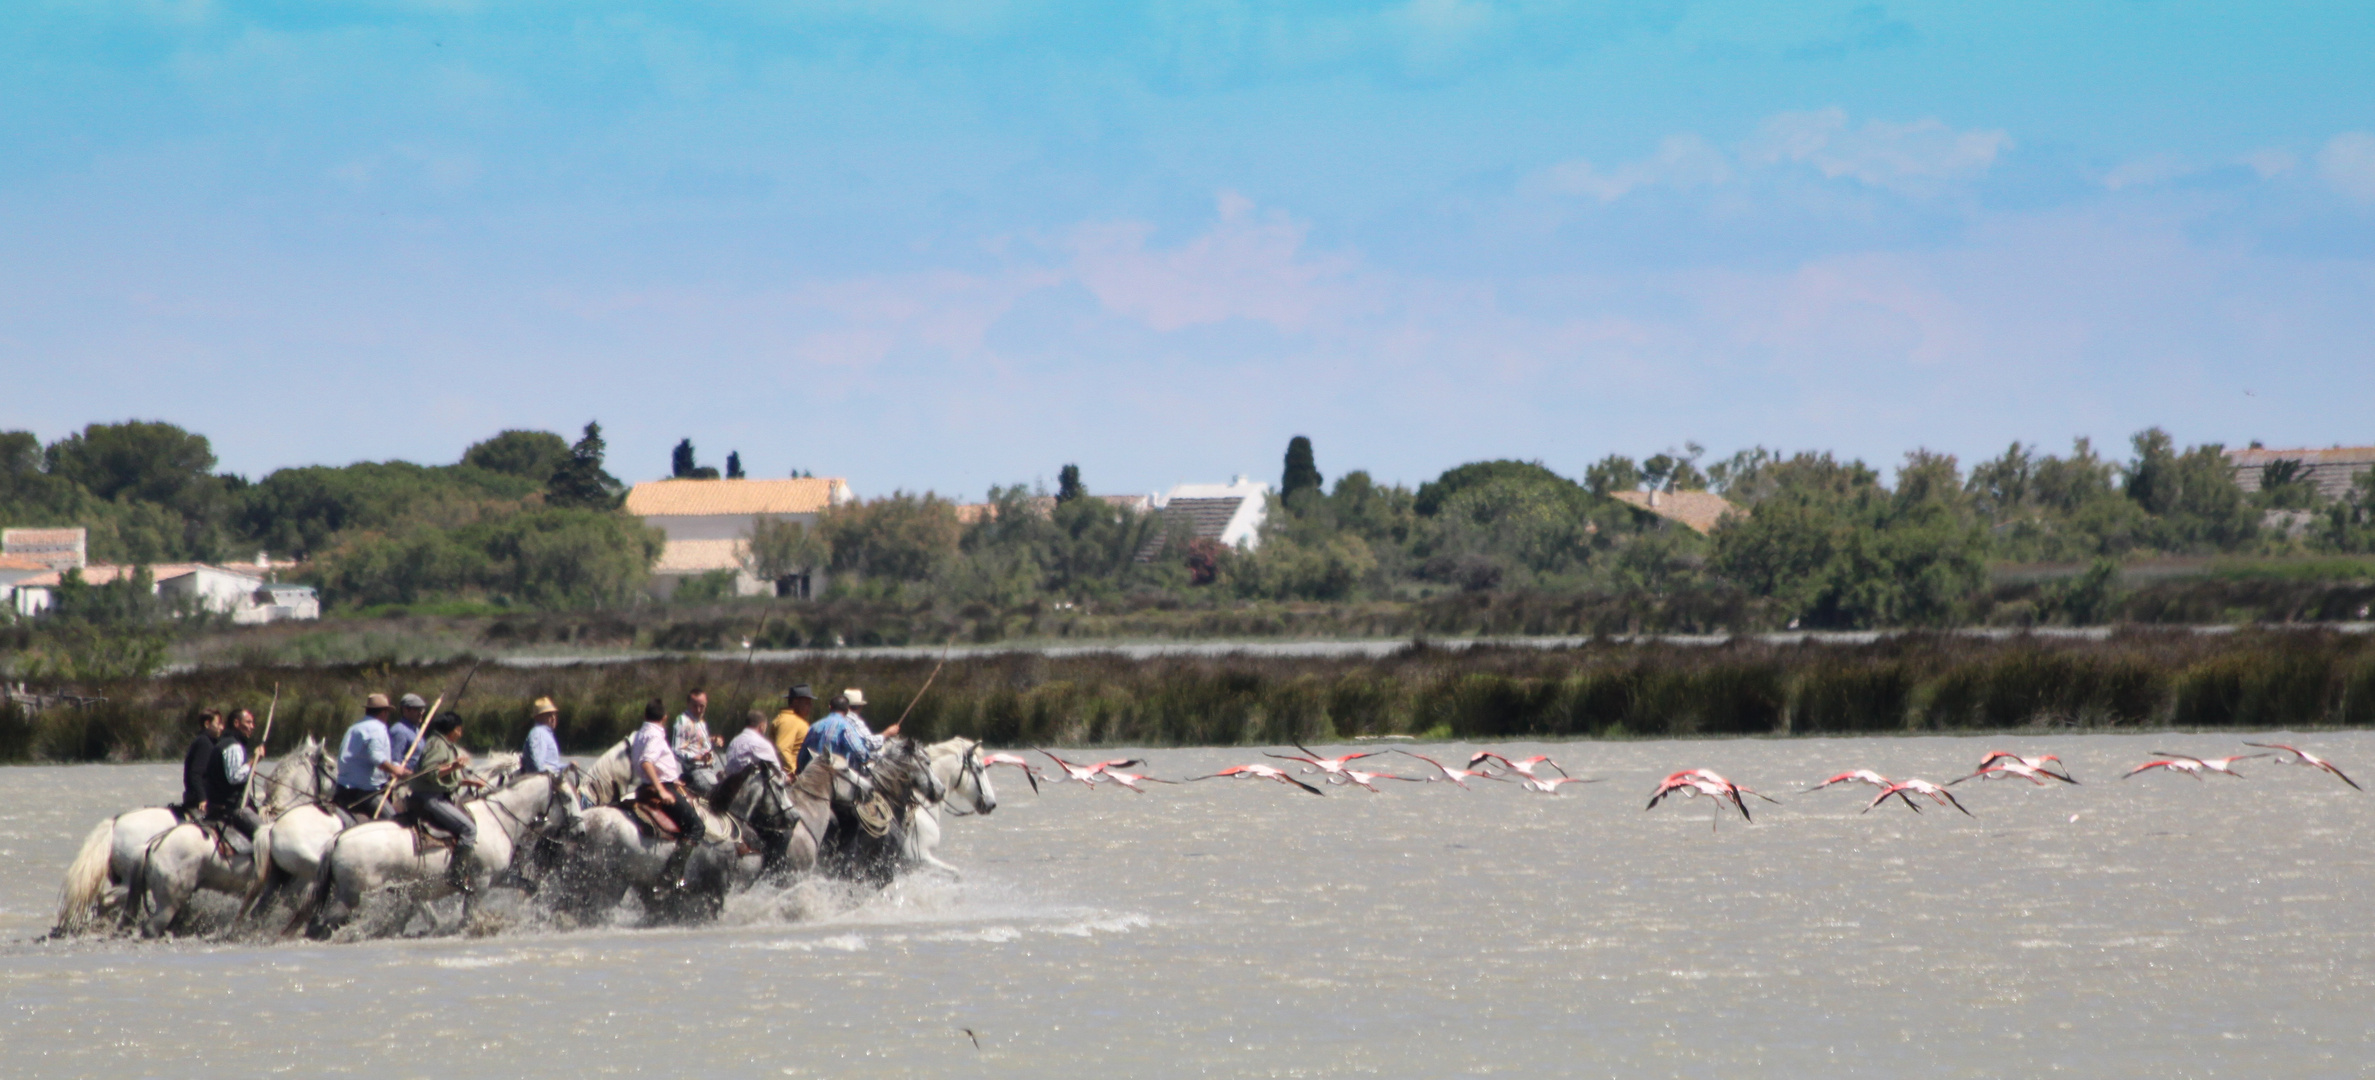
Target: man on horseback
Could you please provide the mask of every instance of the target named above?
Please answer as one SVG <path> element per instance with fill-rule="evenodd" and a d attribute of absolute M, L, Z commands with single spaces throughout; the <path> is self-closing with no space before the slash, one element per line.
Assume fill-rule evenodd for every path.
<path fill-rule="evenodd" d="M 381 794 L 391 779 L 403 779 L 412 771 L 392 756 L 389 730 L 384 718 L 390 710 L 389 699 L 382 693 L 373 693 L 367 696 L 363 717 L 346 731 L 342 741 L 333 802 L 350 812 L 367 817 L 375 816 L 381 808 Z"/>
<path fill-rule="evenodd" d="M 840 754 L 853 766 L 865 768 L 887 739 L 899 735 L 900 725 L 895 723 L 879 735 L 871 731 L 859 712 L 866 704 L 862 690 L 851 687 L 833 700 L 834 711 L 812 727 L 801 746 L 797 764 L 803 770 L 816 754 Z"/>
<path fill-rule="evenodd" d="M 706 797 L 714 791 L 720 778 L 713 753 L 723 742 L 711 735 L 705 721 L 708 697 L 703 689 L 695 688 L 688 695 L 686 711 L 675 719 L 672 738 L 684 784 L 695 795 Z"/>
<path fill-rule="evenodd" d="M 643 723 L 630 739 L 629 756 L 639 781 L 636 800 L 657 808 L 675 823 L 679 831 L 678 844 L 662 872 L 661 880 L 680 889 L 684 886 L 684 870 L 705 834 L 704 823 L 681 784 L 681 769 L 662 723 L 666 713 L 659 699 L 647 703 Z"/>
<path fill-rule="evenodd" d="M 237 709 L 232 716 L 227 733 L 217 741 L 218 752 L 210 760 L 204 778 L 206 809 L 205 819 L 250 841 L 263 823 L 262 817 L 246 805 L 247 782 L 251 771 L 261 760 L 260 752 L 252 762 L 250 756 L 256 721 L 251 710 Z"/>
<path fill-rule="evenodd" d="M 811 689 L 806 683 L 792 686 L 787 695 L 787 706 L 773 718 L 773 740 L 779 762 L 803 761 L 802 748 L 810 727 L 810 721 L 815 705 L 815 698 Z"/>
<path fill-rule="evenodd" d="M 408 785 L 412 788 L 410 804 L 417 817 L 454 835 L 448 870 L 450 884 L 461 893 L 473 892 L 468 871 L 476 840 L 475 825 L 471 816 L 452 801 L 464 786 L 483 786 L 483 782 L 465 773 L 470 756 L 458 747 L 463 721 L 459 713 L 446 711 L 431 722 L 417 757 L 418 767 Z"/>
<path fill-rule="evenodd" d="M 765 733 L 769 719 L 763 710 L 753 709 L 748 711 L 745 727 L 727 746 L 719 781 L 709 796 L 713 808 L 725 813 L 743 785 L 749 781 L 753 768 L 782 768 L 776 749 Z"/>
<path fill-rule="evenodd" d="M 402 763 L 411 761 L 415 755 L 413 747 L 420 735 L 428 704 L 418 694 L 406 693 L 397 701 L 398 717 L 388 726 L 391 760 Z"/>
<path fill-rule="evenodd" d="M 523 746 L 521 772 L 558 775 L 568 767 L 557 742 L 558 708 L 549 697 L 538 697 L 532 705 L 532 723 Z"/>
<path fill-rule="evenodd" d="M 180 803 L 170 807 L 182 820 L 197 820 L 203 816 L 206 800 L 206 775 L 210 762 L 216 757 L 216 745 L 224 730 L 223 718 L 218 711 L 209 709 L 199 714 L 199 729 L 186 749 L 183 767 L 183 789 Z"/>

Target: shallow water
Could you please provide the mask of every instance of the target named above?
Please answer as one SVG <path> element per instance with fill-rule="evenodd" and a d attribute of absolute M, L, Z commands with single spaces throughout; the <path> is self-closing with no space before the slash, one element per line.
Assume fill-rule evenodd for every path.
<path fill-rule="evenodd" d="M 914 877 L 878 898 L 814 886 L 737 898 L 721 925 L 694 930 L 509 931 L 490 936 L 335 945 L 39 943 L 70 851 L 99 816 L 168 794 L 171 766 L 0 768 L 0 1074 L 38 1076 L 442 1075 L 1056 1075 L 1386 1076 L 1496 1074 L 1717 1077 L 1835 1074 L 2186 1076 L 2359 1075 L 2375 1055 L 2375 933 L 2364 916 L 2375 880 L 2375 799 L 2311 770 L 2245 761 L 2246 780 L 2116 775 L 2157 748 L 2215 755 L 2239 751 L 2229 736 L 2163 735 L 1588 743 L 1542 746 L 1578 774 L 1609 778 L 1550 798 L 1499 785 L 1397 784 L 1315 798 L 1267 781 L 1215 781 L 1149 792 L 1052 787 L 1037 798 L 1005 769 L 995 816 L 950 821 L 943 855 L 970 871 L 962 884 Z M 1790 794 L 1848 767 L 1949 780 L 1996 746 L 2061 753 L 2085 786 L 1967 783 L 1955 789 L 1977 815 L 1862 808 L 1870 789 Z M 1704 765 L 1784 800 L 1711 829 L 1705 800 L 1641 810 L 1658 776 Z M 2323 733 L 2298 740 L 2375 780 L 2375 734 Z M 1191 775 L 1258 757 L 1245 750 L 1153 751 L 1156 776 Z"/>

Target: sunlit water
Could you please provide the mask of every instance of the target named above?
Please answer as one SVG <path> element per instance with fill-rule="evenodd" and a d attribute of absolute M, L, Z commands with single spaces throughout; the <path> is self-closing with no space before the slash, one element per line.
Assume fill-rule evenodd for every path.
<path fill-rule="evenodd" d="M 1006 769 L 995 816 L 950 821 L 944 855 L 970 871 L 962 884 L 917 877 L 876 898 L 815 885 L 738 897 L 720 925 L 694 930 L 507 930 L 488 936 L 350 944 L 40 943 L 70 850 L 99 816 L 169 795 L 171 766 L 0 769 L 0 1066 L 6 1076 L 1050 1075 L 1423 1076 L 1510 1073 L 1612 1077 L 1849 1075 L 2356 1076 L 2375 1062 L 2375 930 L 2369 927 L 2375 799 L 2307 769 L 2246 761 L 2247 778 L 2115 777 L 2152 749 L 2236 753 L 2229 736 L 2144 736 L 1593 743 L 1542 746 L 1593 783 L 1548 798 L 1501 785 L 1400 784 L 1313 797 L 1267 781 L 1216 781 L 1133 793 L 1054 786 L 1036 798 Z M 2084 787 L 1969 782 L 1955 789 L 1977 815 L 1862 808 L 1870 789 L 1791 793 L 1852 766 L 1949 780 L 1996 746 L 2061 753 Z M 1711 830 L 1705 800 L 1641 809 L 1659 775 L 1704 765 L 1783 799 Z M 2308 743 L 2375 783 L 2375 736 L 2327 732 Z M 1258 758 L 1249 751 L 1154 751 L 1155 774 L 1179 777 Z"/>

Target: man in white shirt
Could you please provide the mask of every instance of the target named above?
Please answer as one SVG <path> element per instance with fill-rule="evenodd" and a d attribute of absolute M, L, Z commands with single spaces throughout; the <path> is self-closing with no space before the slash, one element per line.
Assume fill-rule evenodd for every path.
<path fill-rule="evenodd" d="M 532 723 L 523 745 L 521 771 L 526 772 L 556 775 L 568 768 L 558 744 L 556 731 L 558 719 L 558 709 L 550 697 L 539 697 L 532 703 Z"/>
<path fill-rule="evenodd" d="M 662 873 L 662 883 L 680 889 L 684 886 L 683 871 L 694 851 L 705 835 L 703 823 L 681 783 L 681 769 L 665 728 L 661 727 L 666 713 L 660 700 L 654 698 L 644 709 L 644 722 L 630 739 L 629 758 L 639 782 L 637 799 L 666 813 L 680 829 L 680 840 Z"/>
<path fill-rule="evenodd" d="M 708 699 L 704 690 L 695 688 L 687 696 L 687 710 L 675 719 L 672 740 L 685 785 L 695 795 L 707 797 L 715 790 L 720 778 L 714 754 L 724 741 L 711 735 L 705 721 Z"/>

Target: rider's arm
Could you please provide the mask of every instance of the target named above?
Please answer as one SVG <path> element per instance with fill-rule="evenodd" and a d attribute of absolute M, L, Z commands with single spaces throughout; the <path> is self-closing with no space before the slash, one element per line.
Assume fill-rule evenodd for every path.
<path fill-rule="evenodd" d="M 640 762 L 639 766 L 647 782 L 658 794 L 663 804 L 671 804 L 675 801 L 673 793 L 661 780 L 656 765 L 650 762 Z"/>

